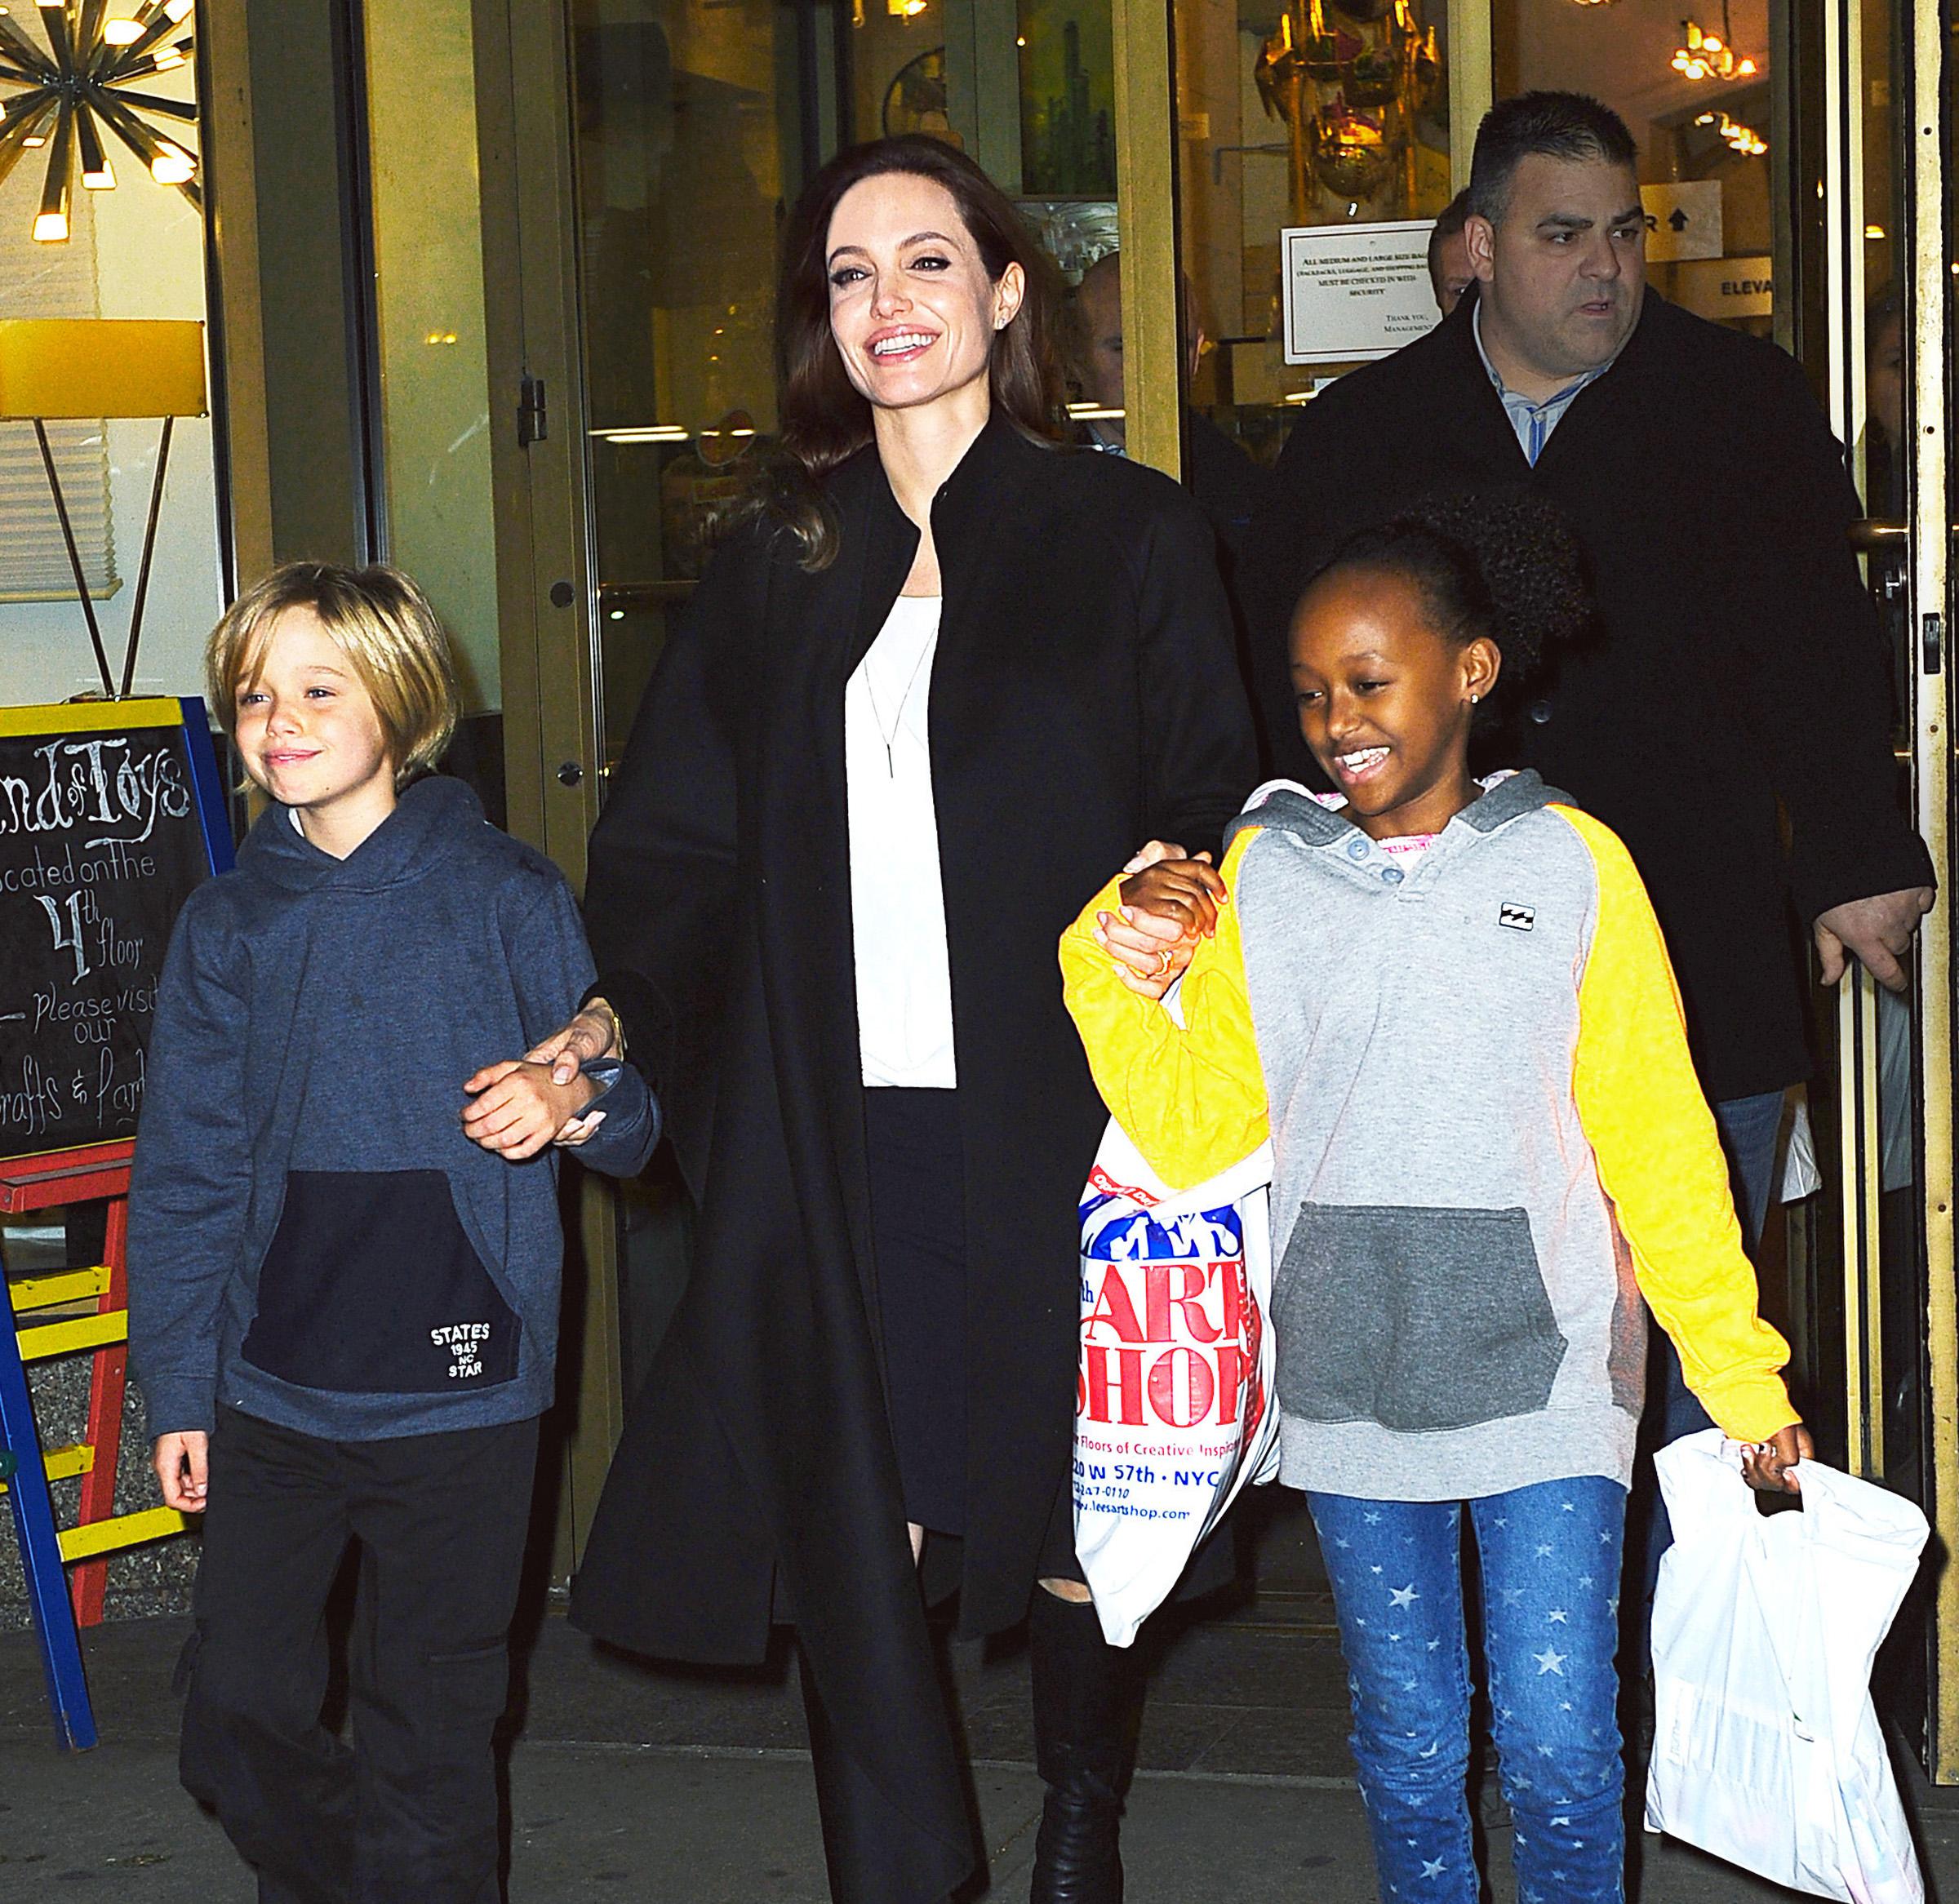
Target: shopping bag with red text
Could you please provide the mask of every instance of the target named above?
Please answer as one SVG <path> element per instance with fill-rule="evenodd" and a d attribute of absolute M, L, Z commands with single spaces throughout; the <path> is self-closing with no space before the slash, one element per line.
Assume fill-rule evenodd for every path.
<path fill-rule="evenodd" d="M 1081 1325 L 1073 1467 L 1076 1548 L 1107 1640 L 1127 1646 L 1145 1619 L 1170 1596 L 1198 1543 L 1217 1525 L 1242 1486 L 1276 1471 L 1277 1429 L 1270 1326 L 1269 1146 L 1195 1190 L 1173 1192 L 1158 1179 L 1117 1125 L 1109 1123 L 1082 1202 Z"/>

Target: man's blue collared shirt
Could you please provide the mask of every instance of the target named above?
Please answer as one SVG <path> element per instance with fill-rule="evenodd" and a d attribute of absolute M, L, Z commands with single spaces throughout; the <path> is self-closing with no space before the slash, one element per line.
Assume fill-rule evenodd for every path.
<path fill-rule="evenodd" d="M 1579 394 L 1612 366 L 1616 357 L 1538 403 L 1507 388 L 1485 349 L 1481 334 L 1481 303 L 1473 310 L 1472 324 L 1478 353 L 1516 433 L 1528 464 L 1534 468 L 1550 437 Z"/>

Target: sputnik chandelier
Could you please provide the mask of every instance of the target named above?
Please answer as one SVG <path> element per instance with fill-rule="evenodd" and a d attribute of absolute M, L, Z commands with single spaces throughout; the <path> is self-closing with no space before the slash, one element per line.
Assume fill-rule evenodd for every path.
<path fill-rule="evenodd" d="M 194 0 L 144 0 L 132 17 L 107 17 L 108 0 L 36 0 L 48 47 L 42 50 L 0 3 L 0 88 L 19 89 L 0 94 L 0 183 L 30 150 L 47 147 L 48 157 L 42 194 L 32 236 L 41 242 L 60 243 L 69 240 L 71 180 L 78 159 L 81 183 L 87 190 L 113 190 L 117 181 L 104 148 L 104 127 L 140 160 L 158 184 L 178 189 L 194 204 L 201 204 L 195 154 L 153 128 L 145 117 L 194 125 L 196 105 L 129 88 L 188 62 Z"/>

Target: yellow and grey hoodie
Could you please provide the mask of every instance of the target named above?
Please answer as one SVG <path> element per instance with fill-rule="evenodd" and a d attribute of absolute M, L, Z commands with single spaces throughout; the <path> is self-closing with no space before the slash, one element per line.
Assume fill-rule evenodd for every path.
<path fill-rule="evenodd" d="M 1779 1375 L 1788 1347 L 1760 1317 L 1715 1125 L 1695 1075 L 1668 957 L 1641 879 L 1617 837 L 1525 773 L 1494 782 L 1416 857 L 1385 847 L 1299 787 L 1274 783 L 1235 822 L 1221 871 L 1233 898 L 1182 981 L 1180 1028 L 1165 1008 L 1126 989 L 1091 936 L 1096 912 L 1120 904 L 1112 881 L 1064 936 L 1060 953 L 1068 1001 L 1108 1107 L 1167 1183 L 1193 1185 L 1273 1139 L 1273 1306 L 1285 1482 L 1315 1490 L 1379 1499 L 1464 1499 L 1584 1475 L 1629 1480 L 1644 1382 L 1644 1300 L 1678 1346 L 1688 1385 L 1730 1436 L 1759 1441 L 1797 1418 Z"/>

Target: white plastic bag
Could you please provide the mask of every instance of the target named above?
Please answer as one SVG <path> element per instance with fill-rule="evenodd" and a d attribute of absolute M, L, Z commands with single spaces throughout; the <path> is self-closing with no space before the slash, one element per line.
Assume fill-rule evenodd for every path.
<path fill-rule="evenodd" d="M 1216 1525 L 1245 1481 L 1268 1480 L 1277 1467 L 1277 1410 L 1273 1393 L 1274 1348 L 1266 1317 L 1270 1301 L 1269 1145 L 1205 1184 L 1180 1193 L 1165 1187 L 1113 1120 L 1104 1137 L 1082 1205 L 1081 1338 L 1073 1470 L 1076 1547 L 1107 1640 L 1125 1646 L 1174 1588 L 1199 1542 Z"/>
<path fill-rule="evenodd" d="M 1920 1904 L 1924 1888 L 1868 1686 L 1872 1662 L 1914 1574 L 1929 1529 L 1918 1507 L 1884 1489 L 1810 1461 L 1799 1466 L 1802 1510 L 1762 1516 L 1740 1474 L 1737 1448 L 1712 1429 L 1681 1438 L 1655 1456 L 1676 1541 L 1661 1562 L 1651 1627 L 1657 1708 L 1645 1823 L 1788 1888 L 1861 1904 Z"/>

